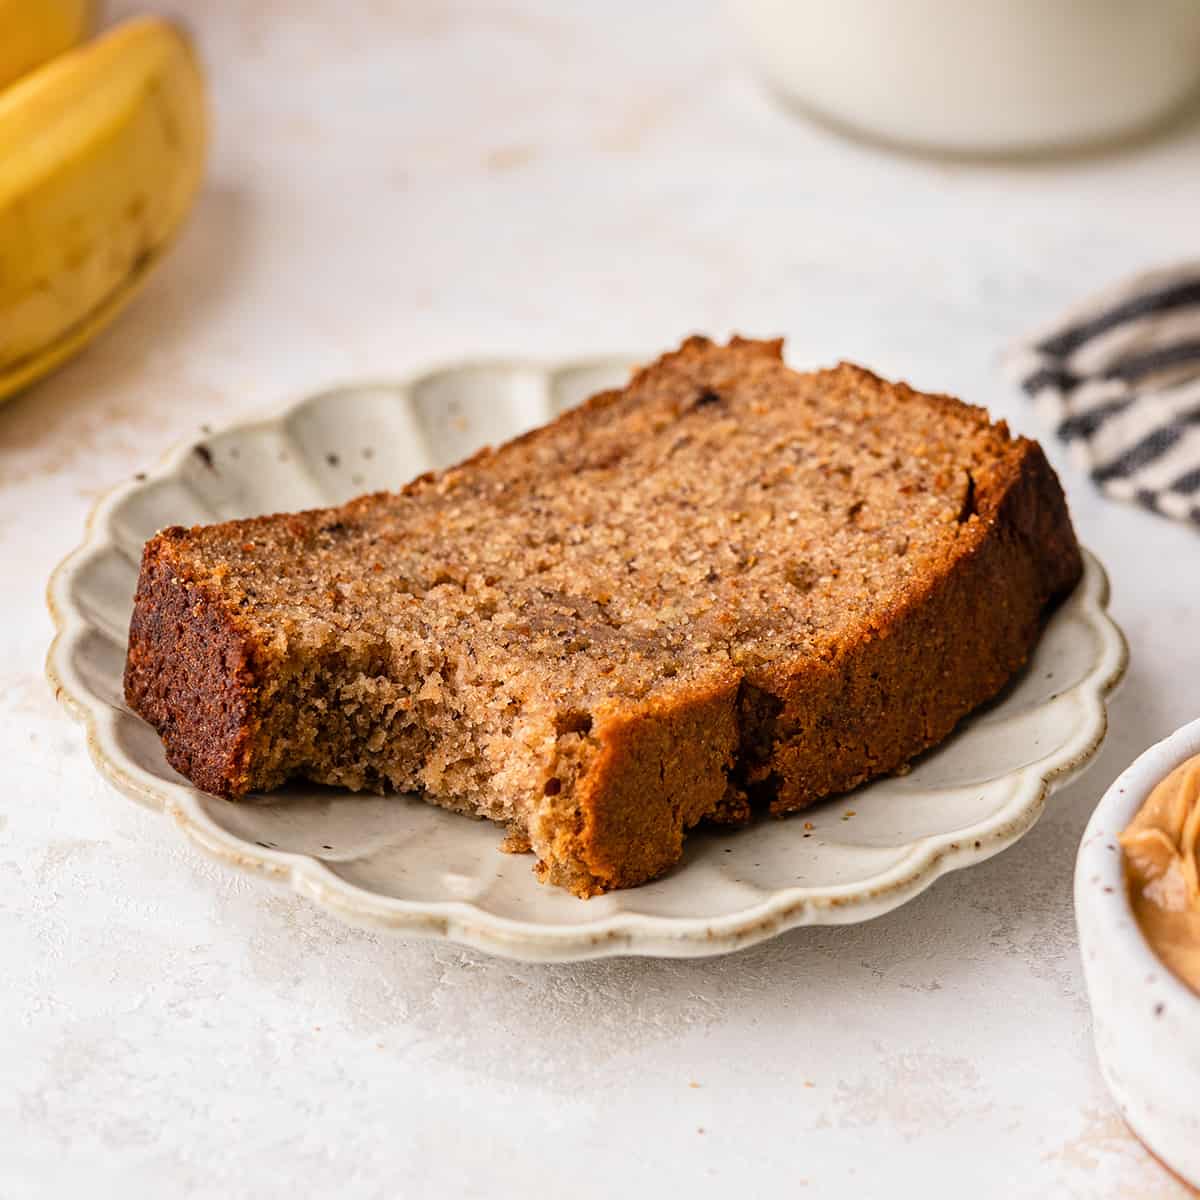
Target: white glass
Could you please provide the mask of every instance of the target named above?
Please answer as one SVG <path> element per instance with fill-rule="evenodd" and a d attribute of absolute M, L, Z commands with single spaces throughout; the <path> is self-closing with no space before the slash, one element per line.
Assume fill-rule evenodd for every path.
<path fill-rule="evenodd" d="M 932 151 L 975 154 L 1017 154 L 1070 148 L 1122 139 L 1154 125 L 1187 100 L 1200 84 L 1200 0 L 731 0 L 759 68 L 776 91 L 819 117 L 873 138 Z"/>

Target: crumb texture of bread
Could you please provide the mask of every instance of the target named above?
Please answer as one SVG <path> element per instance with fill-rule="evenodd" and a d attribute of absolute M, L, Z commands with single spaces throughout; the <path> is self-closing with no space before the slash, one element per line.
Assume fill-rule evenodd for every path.
<path fill-rule="evenodd" d="M 799 374 L 783 364 L 780 342 L 734 339 L 725 347 L 697 337 L 545 427 L 395 492 L 364 496 L 337 508 L 161 532 L 144 547 L 125 672 L 126 701 L 161 734 L 170 763 L 204 790 L 230 798 L 272 789 L 294 777 L 355 789 L 419 791 L 433 802 L 505 825 L 508 849 L 534 849 L 539 877 L 584 896 L 651 880 L 680 859 L 686 832 L 702 820 L 742 823 L 760 808 L 784 814 L 908 763 L 1004 686 L 1035 646 L 1048 609 L 1078 581 L 1083 565 L 1059 483 L 1036 442 L 1014 437 L 979 408 L 891 383 L 853 365 Z"/>

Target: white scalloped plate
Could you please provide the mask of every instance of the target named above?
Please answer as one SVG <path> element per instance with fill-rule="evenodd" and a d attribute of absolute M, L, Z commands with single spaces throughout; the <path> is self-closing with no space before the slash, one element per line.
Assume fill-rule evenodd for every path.
<path fill-rule="evenodd" d="M 1077 773 L 1095 753 L 1106 730 L 1105 699 L 1124 672 L 1124 638 L 1105 611 L 1108 582 L 1090 554 L 1083 583 L 1053 618 L 1027 670 L 1004 694 L 904 776 L 883 779 L 786 821 L 766 820 L 740 832 L 697 831 L 688 838 L 684 862 L 655 883 L 585 901 L 534 881 L 529 858 L 499 853 L 502 830 L 403 796 L 371 797 L 300 785 L 265 802 L 230 803 L 199 792 L 167 765 L 157 735 L 122 704 L 120 681 L 140 547 L 158 528 L 336 503 L 363 491 L 388 488 L 536 425 L 592 392 L 625 381 L 629 362 L 612 360 L 552 368 L 528 363 L 480 363 L 429 373 L 406 383 L 336 389 L 302 400 L 271 419 L 237 426 L 176 449 L 159 467 L 117 488 L 96 505 L 82 545 L 53 574 L 47 596 L 58 630 L 46 664 L 49 678 L 69 710 L 86 724 L 92 759 L 125 794 L 170 814 L 193 839 L 223 860 L 279 879 L 350 922 L 465 943 L 498 954 L 530 960 L 569 960 L 620 954 L 696 956 L 727 952 L 801 924 L 846 923 L 869 919 L 912 899 L 944 872 L 982 861 L 1017 840 L 1037 820 L 1049 791 Z"/>

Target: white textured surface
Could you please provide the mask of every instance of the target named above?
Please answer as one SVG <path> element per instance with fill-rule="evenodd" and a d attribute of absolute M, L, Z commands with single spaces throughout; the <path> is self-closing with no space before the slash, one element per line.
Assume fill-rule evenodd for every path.
<path fill-rule="evenodd" d="M 184 240 L 144 296 L 84 359 L 0 412 L 0 747 L 8 768 L 0 829 L 0 1196 L 250 1196 L 637 1195 L 652 1189 L 706 1197 L 771 1190 L 823 1196 L 1163 1197 L 1182 1193 L 1125 1132 L 1095 1069 L 1071 915 L 1073 853 L 1094 799 L 1139 750 L 1194 715 L 1200 663 L 1200 546 L 1193 531 L 1099 499 L 1067 464 L 1063 470 L 1082 537 L 1108 566 L 1134 658 L 1102 757 L 1017 847 L 867 926 L 800 931 L 721 961 L 523 966 L 345 929 L 303 903 L 214 865 L 102 783 L 40 677 L 50 627 L 40 590 L 96 495 L 206 420 L 221 424 L 314 386 L 352 376 L 385 376 L 462 354 L 586 354 L 675 341 L 684 330 L 786 332 L 797 361 L 845 357 L 989 404 L 1023 430 L 1042 432 L 997 369 L 998 350 L 1029 326 L 1121 273 L 1194 250 L 1200 126 L 1116 156 L 1061 165 L 972 168 L 898 159 L 846 143 L 774 111 L 739 73 L 717 12 L 696 4 L 239 3 L 179 4 L 193 11 L 217 87 L 218 139 L 209 189 Z"/>

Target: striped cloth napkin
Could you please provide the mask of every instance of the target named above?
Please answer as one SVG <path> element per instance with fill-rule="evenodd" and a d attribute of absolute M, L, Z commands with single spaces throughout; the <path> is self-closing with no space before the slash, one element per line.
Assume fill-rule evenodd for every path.
<path fill-rule="evenodd" d="M 1141 505 L 1160 514 L 1200 525 L 1200 262 L 1145 272 L 1087 301 L 1018 347 L 1010 362 L 1019 381 L 1076 460 L 1106 494 Z"/>

